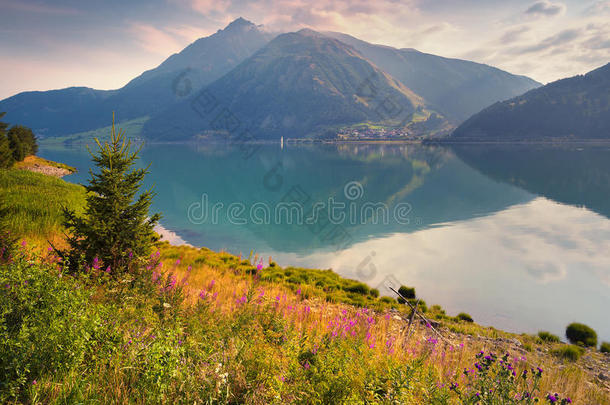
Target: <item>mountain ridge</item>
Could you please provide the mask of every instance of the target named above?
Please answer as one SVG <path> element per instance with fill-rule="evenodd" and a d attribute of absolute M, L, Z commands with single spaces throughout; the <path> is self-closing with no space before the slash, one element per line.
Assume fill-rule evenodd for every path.
<path fill-rule="evenodd" d="M 412 48 L 396 48 L 385 45 L 373 44 L 343 33 L 327 31 L 323 33 L 352 46 L 381 69 L 387 72 L 429 101 L 431 107 L 443 112 L 446 116 L 456 122 L 462 121 L 494 102 L 516 96 L 541 85 L 541 84 L 525 76 L 512 74 L 492 66 L 460 59 L 444 57 L 422 52 Z"/>
<path fill-rule="evenodd" d="M 88 99 L 75 97 L 73 87 L 42 92 L 23 92 L 0 101 L 0 111 L 7 111 L 6 119 L 12 122 L 19 122 L 32 128 L 39 136 L 58 136 L 95 129 L 108 124 L 108 118 L 114 110 L 117 116 L 124 120 L 136 118 L 160 111 L 184 98 L 183 91 L 195 91 L 217 79 L 270 40 L 274 34 L 261 31 L 256 25 L 244 19 L 237 19 L 226 27 L 207 37 L 198 39 L 179 52 L 172 55 L 156 67 L 142 73 L 122 87 L 114 90 L 98 90 L 85 87 L 77 88 L 88 93 Z M 33 109 L 27 109 L 28 104 L 38 106 Z M 178 89 L 179 86 L 187 85 L 187 89 Z M 177 78 L 183 79 L 177 84 Z M 73 100 L 66 100 L 72 96 Z"/>
<path fill-rule="evenodd" d="M 448 138 L 453 141 L 508 141 L 557 139 L 578 140 L 610 139 L 610 63 L 585 74 L 558 80 L 514 98 L 491 105 L 462 123 Z"/>
<path fill-rule="evenodd" d="M 206 90 L 237 119 L 249 122 L 246 127 L 260 138 L 270 138 L 282 136 L 285 132 L 286 137 L 305 137 L 315 134 L 319 136 L 329 127 L 354 124 L 365 121 L 384 121 L 374 110 L 381 101 L 390 97 L 406 113 L 410 114 L 418 107 L 424 107 L 424 100 L 398 81 L 372 64 L 349 45 L 309 29 L 305 29 L 294 33 L 281 34 L 224 76 L 209 85 Z M 154 118 L 145 124 L 145 133 L 154 133 L 153 138 L 159 138 L 170 133 L 179 138 L 200 135 L 204 132 L 224 132 L 209 121 L 199 120 L 194 110 L 189 110 L 185 102 Z M 181 123 L 197 122 L 196 126 L 182 125 L 182 134 L 170 132 Z M 367 84 L 375 89 L 375 94 L 366 94 L 359 88 Z"/>
<path fill-rule="evenodd" d="M 62 136 L 94 130 L 107 125 L 107 117 L 114 111 L 121 120 L 141 119 L 146 116 L 152 117 L 170 111 L 185 100 L 230 72 L 277 36 L 240 17 L 212 35 L 196 40 L 181 51 L 170 56 L 158 66 L 137 76 L 120 89 L 112 90 L 97 90 L 83 87 L 54 90 L 47 92 L 24 92 L 0 101 L 0 111 L 7 111 L 6 120 L 30 126 L 41 138 Z M 388 76 L 396 89 L 411 99 L 421 99 L 419 103 L 439 113 L 439 117 L 456 123 L 465 117 L 464 108 L 473 109 L 472 102 L 479 106 L 478 93 L 471 92 L 474 83 L 496 101 L 511 96 L 523 88 L 513 82 L 515 76 L 497 69 L 492 71 L 502 72 L 500 79 L 490 73 L 492 68 L 488 67 L 475 74 L 469 73 L 467 80 L 453 82 L 445 78 L 447 72 L 462 72 L 455 64 L 479 65 L 467 61 L 453 60 L 432 55 L 424 56 L 437 64 L 442 61 L 452 66 L 422 76 L 421 72 L 429 70 L 429 63 L 421 60 L 423 53 L 406 48 L 400 50 L 382 45 L 372 45 L 345 34 L 333 33 L 343 37 L 339 40 Z M 362 52 L 367 46 L 400 55 L 396 60 L 400 66 L 394 66 Z M 331 37 L 326 33 L 305 30 L 301 34 Z M 415 74 L 407 75 L 409 69 L 414 70 Z M 408 52 L 412 61 L 405 59 Z M 454 112 L 456 104 L 461 110 Z M 418 130 L 428 128 L 422 124 Z M 498 80 L 500 85 L 494 84 L 494 80 Z M 453 90 L 448 93 L 445 87 Z"/>

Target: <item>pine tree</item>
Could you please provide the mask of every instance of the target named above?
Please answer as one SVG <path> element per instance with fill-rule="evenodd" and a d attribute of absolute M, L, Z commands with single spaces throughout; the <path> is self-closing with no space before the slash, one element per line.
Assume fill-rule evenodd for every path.
<path fill-rule="evenodd" d="M 61 256 L 68 260 L 72 272 L 93 264 L 105 270 L 109 267 L 112 274 L 116 275 L 126 271 L 130 262 L 148 255 L 156 238 L 153 228 L 160 218 L 160 214 L 148 215 L 153 196 L 152 190 L 145 191 L 135 198 L 150 167 L 138 169 L 132 168 L 138 158 L 140 147 L 132 153 L 130 141 L 126 140 L 123 130 L 115 131 L 113 113 L 113 118 L 110 142 L 101 143 L 95 138 L 99 151 L 95 154 L 89 151 L 98 170 L 96 174 L 90 169 L 91 178 L 85 187 L 88 193 L 84 216 L 78 216 L 71 209 L 64 209 L 64 224 L 68 232 L 69 250 L 60 252 Z"/>
<path fill-rule="evenodd" d="M 0 168 L 7 168 L 11 167 L 14 161 L 13 156 L 6 133 L 6 129 L 9 125 L 0 121 Z M 0 119 L 6 114 L 2 111 L 0 114 Z"/>

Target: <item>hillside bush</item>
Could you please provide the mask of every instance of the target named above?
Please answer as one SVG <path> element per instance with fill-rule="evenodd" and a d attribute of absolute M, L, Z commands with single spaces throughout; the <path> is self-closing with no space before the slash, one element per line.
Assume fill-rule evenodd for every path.
<path fill-rule="evenodd" d="M 559 358 L 574 362 L 578 360 L 582 355 L 584 353 L 584 349 L 582 347 L 575 345 L 562 345 L 552 350 L 552 353 Z"/>
<path fill-rule="evenodd" d="M 20 125 L 18 125 L 10 128 L 7 133 L 7 139 L 15 161 L 22 161 L 27 156 L 36 154 L 38 148 L 36 138 L 31 129 Z"/>
<path fill-rule="evenodd" d="M 474 322 L 472 317 L 469 314 L 462 312 L 455 317 L 459 320 L 472 323 L 473 322 Z"/>
<path fill-rule="evenodd" d="M 114 343 L 114 338 L 103 333 L 104 327 L 101 307 L 92 303 L 89 299 L 91 292 L 77 281 L 67 276 L 62 276 L 62 272 L 52 265 L 32 264 L 21 252 L 14 256 L 10 263 L 0 266 L 0 373 L 0 402 L 18 398 L 26 388 L 45 375 L 60 377 L 70 372 L 87 358 L 91 359 L 103 355 L 102 347 Z"/>
<path fill-rule="evenodd" d="M 580 323 L 572 323 L 566 327 L 566 337 L 572 344 L 576 344 L 585 346 L 589 347 L 593 347 L 597 346 L 597 335 L 595 331 L 587 325 Z"/>
<path fill-rule="evenodd" d="M 542 341 L 550 343 L 556 343 L 560 342 L 560 338 L 557 336 L 546 331 L 540 331 L 539 333 L 538 331 L 538 336 Z"/>

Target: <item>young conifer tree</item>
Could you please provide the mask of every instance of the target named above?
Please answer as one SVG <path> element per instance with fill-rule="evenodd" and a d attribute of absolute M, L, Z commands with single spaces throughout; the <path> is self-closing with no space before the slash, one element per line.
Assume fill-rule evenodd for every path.
<path fill-rule="evenodd" d="M 160 214 L 149 215 L 149 209 L 154 195 L 152 190 L 147 190 L 136 196 L 150 167 L 137 169 L 133 168 L 141 148 L 131 151 L 131 142 L 127 140 L 123 130 L 115 131 L 114 113 L 110 141 L 103 144 L 96 138 L 98 149 L 96 154 L 88 150 L 97 169 L 95 173 L 90 169 L 91 178 L 85 187 L 88 193 L 84 215 L 78 216 L 70 209 L 64 208 L 64 224 L 67 230 L 67 240 L 70 246 L 69 250 L 61 252 L 61 256 L 68 260 L 71 271 L 83 270 L 90 266 L 100 267 L 114 275 L 118 275 L 126 271 L 130 263 L 149 254 L 156 237 L 153 228 L 160 218 Z"/>

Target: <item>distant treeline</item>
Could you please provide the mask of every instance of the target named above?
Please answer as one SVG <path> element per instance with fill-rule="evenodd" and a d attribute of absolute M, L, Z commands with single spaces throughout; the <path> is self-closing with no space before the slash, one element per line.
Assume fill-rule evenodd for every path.
<path fill-rule="evenodd" d="M 33 155 L 37 152 L 38 148 L 35 136 L 31 129 L 20 125 L 15 125 L 8 129 L 9 124 L 0 121 L 0 168 L 9 168 L 16 162 L 22 161 L 26 156 Z M 5 114 L 3 111 L 0 115 L 0 120 Z"/>

